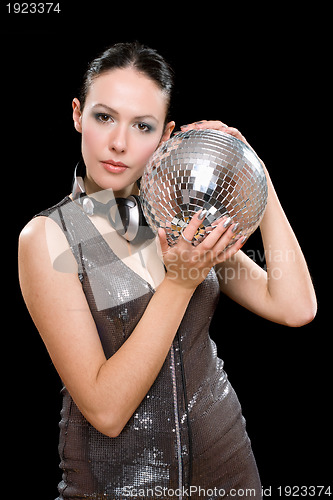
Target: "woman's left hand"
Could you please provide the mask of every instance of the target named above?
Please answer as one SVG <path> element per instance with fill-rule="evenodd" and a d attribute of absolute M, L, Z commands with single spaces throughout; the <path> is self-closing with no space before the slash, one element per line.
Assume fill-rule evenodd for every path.
<path fill-rule="evenodd" d="M 199 130 L 207 129 L 218 130 L 226 133 L 231 135 L 240 140 L 246 144 L 251 147 L 245 138 L 237 128 L 230 127 L 221 121 L 215 120 L 204 120 L 200 121 L 194 122 L 193 123 L 181 126 L 181 131 L 184 132 L 192 129 Z"/>

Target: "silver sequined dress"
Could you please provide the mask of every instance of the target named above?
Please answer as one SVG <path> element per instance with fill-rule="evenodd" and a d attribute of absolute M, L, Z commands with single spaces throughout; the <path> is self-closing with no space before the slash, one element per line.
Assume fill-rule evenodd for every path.
<path fill-rule="evenodd" d="M 219 298 L 219 287 L 216 274 L 212 270 L 206 279 L 196 290 L 191 300 L 166 360 L 156 380 L 144 399 L 118 437 L 110 438 L 96 430 L 81 414 L 66 388 L 62 389 L 63 403 L 61 414 L 59 450 L 63 477 L 58 486 L 59 496 L 57 500 L 78 498 L 119 500 L 129 498 L 160 499 L 215 499 L 230 495 L 234 498 L 244 498 L 245 490 L 250 498 L 261 498 L 261 488 L 256 465 L 238 399 L 223 369 L 223 361 L 217 357 L 216 347 L 209 335 L 209 326 Z M 57 205 L 39 214 L 53 218 L 63 230 L 79 265 L 79 276 L 107 358 L 111 357 L 131 334 L 141 317 L 154 292 L 152 287 L 116 256 L 89 218 L 82 212 L 80 207 L 67 197 Z M 103 302 L 111 307 L 96 307 L 96 295 Z M 113 305 L 109 298 L 118 297 Z"/>

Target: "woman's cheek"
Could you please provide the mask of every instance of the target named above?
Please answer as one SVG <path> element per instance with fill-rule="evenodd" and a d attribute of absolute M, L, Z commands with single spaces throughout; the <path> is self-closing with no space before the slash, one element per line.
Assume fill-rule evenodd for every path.
<path fill-rule="evenodd" d="M 145 144 L 145 143 L 141 141 L 137 146 L 137 165 L 144 167 L 149 159 L 157 148 L 159 144 L 159 140 L 158 138 L 153 141 L 149 141 L 149 143 Z"/>
<path fill-rule="evenodd" d="M 103 136 L 100 131 L 96 130 L 94 127 L 89 127 L 85 129 L 83 129 L 82 136 L 82 147 L 84 148 L 85 152 L 89 154 L 94 153 L 99 151 L 101 143 L 103 143 Z"/>

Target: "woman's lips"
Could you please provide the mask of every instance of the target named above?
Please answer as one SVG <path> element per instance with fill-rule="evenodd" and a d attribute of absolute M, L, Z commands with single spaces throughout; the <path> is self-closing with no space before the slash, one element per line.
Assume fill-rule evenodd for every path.
<path fill-rule="evenodd" d="M 108 172 L 115 173 L 120 173 L 125 171 L 125 170 L 129 167 L 121 162 L 116 162 L 112 160 L 107 160 L 105 161 L 101 161 L 101 162 L 103 166 Z"/>

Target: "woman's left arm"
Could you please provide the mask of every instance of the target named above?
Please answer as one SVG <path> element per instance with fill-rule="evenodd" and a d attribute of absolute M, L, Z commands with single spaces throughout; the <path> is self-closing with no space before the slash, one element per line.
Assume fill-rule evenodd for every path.
<path fill-rule="evenodd" d="M 237 252 L 233 258 L 219 265 L 216 269 L 220 282 L 221 291 L 240 304 L 257 314 L 272 321 L 294 327 L 301 326 L 310 322 L 315 317 L 317 308 L 315 293 L 304 256 L 294 233 L 281 206 L 267 170 L 264 165 L 268 186 L 268 202 L 260 227 L 264 247 L 267 272 L 259 266 L 242 251 Z M 222 122 L 214 121 L 205 121 L 183 127 L 182 130 L 193 128 L 208 128 L 221 130 L 234 136 L 246 143 L 245 139 L 237 129 L 225 126 Z"/>

